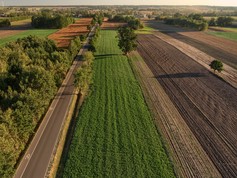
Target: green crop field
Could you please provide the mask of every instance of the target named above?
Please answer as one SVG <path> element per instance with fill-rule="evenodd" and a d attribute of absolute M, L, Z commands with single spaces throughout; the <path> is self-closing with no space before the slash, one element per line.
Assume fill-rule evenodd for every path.
<path fill-rule="evenodd" d="M 235 40 L 237 41 L 237 32 L 208 32 L 209 34 L 224 38 L 228 39 Z"/>
<path fill-rule="evenodd" d="M 15 35 L 9 36 L 4 38 L 0 38 L 0 46 L 2 46 L 7 43 L 13 41 L 18 40 L 16 39 L 21 38 L 31 35 L 35 35 L 41 37 L 46 37 L 51 34 L 57 31 L 57 29 L 29 29 L 31 30 L 27 30 L 23 32 L 19 33 Z"/>
<path fill-rule="evenodd" d="M 170 178 L 175 177 L 172 165 L 167 155 L 162 141 L 146 104 L 144 100 L 142 92 L 130 66 L 127 57 L 123 56 L 117 45 L 116 31 L 101 31 L 101 35 L 99 38 L 94 67 L 94 81 L 92 91 L 83 105 L 78 116 L 74 134 L 64 169 L 62 177 L 68 178 L 85 177 L 100 177 L 121 178 L 125 177 L 129 178 L 136 177 L 165 177 Z"/>

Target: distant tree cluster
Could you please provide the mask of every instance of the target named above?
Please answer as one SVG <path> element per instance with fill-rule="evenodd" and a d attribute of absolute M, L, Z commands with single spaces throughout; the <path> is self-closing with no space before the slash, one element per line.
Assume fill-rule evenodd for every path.
<path fill-rule="evenodd" d="M 49 13 L 43 13 L 39 15 L 36 15 L 32 16 L 32 21 L 31 23 L 32 27 L 37 28 L 49 28 L 54 29 L 60 28 L 58 29 L 68 26 L 70 24 L 75 23 L 75 22 L 74 18 L 68 16 L 60 15 L 61 14 L 52 15 Z"/>
<path fill-rule="evenodd" d="M 226 27 L 231 26 L 234 20 L 232 17 L 218 17 L 217 19 L 213 18 L 211 18 L 211 20 L 209 22 L 209 26 L 217 26 Z"/>
<path fill-rule="evenodd" d="M 97 23 L 101 26 L 103 22 L 104 16 L 103 14 L 95 14 L 93 17 L 93 18 L 91 22 L 91 23 L 93 26 Z"/>
<path fill-rule="evenodd" d="M 12 177 L 14 171 L 14 167 L 29 138 L 34 132 L 35 127 L 44 115 L 50 103 L 66 74 L 66 73 L 70 66 L 73 58 L 81 46 L 79 37 L 71 42 L 69 49 L 58 49 L 53 41 L 45 38 L 39 38 L 35 36 L 29 36 L 10 43 L 5 46 L 0 48 L 0 119 L 0 177 Z"/>
<path fill-rule="evenodd" d="M 123 22 L 127 23 L 129 27 L 135 30 L 140 29 L 144 27 L 140 20 L 140 19 L 135 18 L 134 16 L 129 16 L 118 15 L 114 16 L 115 17 L 109 19 L 110 21 L 117 22 Z"/>
<path fill-rule="evenodd" d="M 190 28 L 195 29 L 201 31 L 207 30 L 208 28 L 208 24 L 200 14 L 191 14 L 187 16 L 183 16 L 182 14 L 177 13 L 171 18 L 165 18 L 164 20 L 166 24 L 173 25 L 178 25 L 178 26 Z"/>
<path fill-rule="evenodd" d="M 0 18 L 0 27 L 7 27 L 11 26 L 11 23 L 9 19 L 5 19 L 1 20 Z"/>

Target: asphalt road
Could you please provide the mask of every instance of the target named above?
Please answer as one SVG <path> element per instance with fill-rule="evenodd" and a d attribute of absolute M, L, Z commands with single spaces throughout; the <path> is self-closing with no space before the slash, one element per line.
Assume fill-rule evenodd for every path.
<path fill-rule="evenodd" d="M 57 94 L 51 104 L 47 112 L 30 145 L 20 163 L 14 176 L 14 178 L 42 178 L 46 176 L 49 165 L 55 146 L 58 141 L 61 129 L 68 112 L 68 110 L 74 94 L 74 90 L 73 81 L 74 81 L 73 74 L 76 70 L 83 62 L 79 60 L 81 55 L 87 50 L 87 46 L 88 38 L 87 41 L 79 52 L 64 81 Z M 90 38 L 93 33 L 92 31 L 89 35 Z"/>

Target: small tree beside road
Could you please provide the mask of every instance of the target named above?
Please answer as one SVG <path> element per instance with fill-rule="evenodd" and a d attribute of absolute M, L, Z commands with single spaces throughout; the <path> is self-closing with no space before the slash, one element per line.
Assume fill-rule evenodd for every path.
<path fill-rule="evenodd" d="M 89 89 L 90 85 L 92 82 L 92 66 L 94 58 L 93 53 L 89 51 L 83 55 L 84 64 L 83 62 L 83 64 L 77 71 L 74 76 L 74 84 L 75 86 L 78 90 L 79 94 L 84 94 Z"/>
<path fill-rule="evenodd" d="M 213 60 L 209 66 L 212 67 L 210 68 L 214 70 L 215 73 L 216 69 L 219 73 L 220 72 L 223 70 L 223 63 L 219 60 Z"/>

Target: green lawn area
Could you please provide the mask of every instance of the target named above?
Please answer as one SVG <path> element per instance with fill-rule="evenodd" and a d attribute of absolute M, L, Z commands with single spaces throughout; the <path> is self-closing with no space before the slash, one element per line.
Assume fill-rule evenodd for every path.
<path fill-rule="evenodd" d="M 129 63 L 128 58 L 123 55 L 117 45 L 116 31 L 112 31 L 102 30 L 99 38 L 97 51 L 95 54 L 96 58 L 94 64 L 94 80 L 91 94 L 88 97 L 80 110 L 74 134 L 62 176 L 66 178 L 89 177 L 129 178 L 136 177 L 159 177 L 170 178 L 175 177 L 172 165 L 167 155 L 161 138 L 157 131 L 156 127 L 146 104 L 139 84 L 134 75 Z"/>
<path fill-rule="evenodd" d="M 237 41 L 237 32 L 208 32 L 209 34 L 224 38 L 228 39 L 235 40 Z"/>
<path fill-rule="evenodd" d="M 46 37 L 51 34 L 57 31 L 57 29 L 29 29 L 31 30 L 27 30 L 23 32 L 19 33 L 15 35 L 9 36 L 4 38 L 0 38 L 0 46 L 2 46 L 7 43 L 13 41 L 18 40 L 16 39 L 21 38 L 31 35 L 35 35 L 41 37 Z"/>
<path fill-rule="evenodd" d="M 136 34 L 152 34 L 153 31 L 155 31 L 157 30 L 151 27 L 145 26 L 144 24 L 144 28 L 140 29 L 135 31 Z"/>

